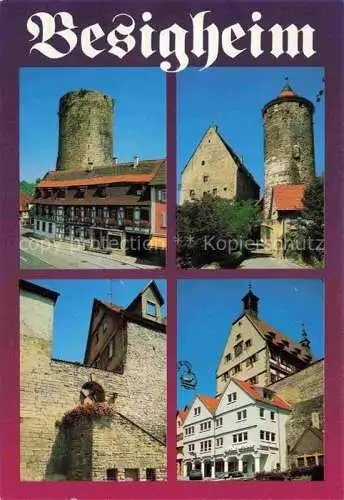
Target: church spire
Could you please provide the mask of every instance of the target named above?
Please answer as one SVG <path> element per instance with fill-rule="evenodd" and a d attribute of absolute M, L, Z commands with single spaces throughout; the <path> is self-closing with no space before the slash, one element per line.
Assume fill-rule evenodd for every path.
<path fill-rule="evenodd" d="M 249 290 L 247 294 L 242 298 L 242 300 L 244 307 L 244 313 L 249 313 L 254 315 L 254 316 L 258 317 L 258 307 L 259 297 L 256 296 L 252 291 L 252 286 L 250 281 L 249 286 Z"/>

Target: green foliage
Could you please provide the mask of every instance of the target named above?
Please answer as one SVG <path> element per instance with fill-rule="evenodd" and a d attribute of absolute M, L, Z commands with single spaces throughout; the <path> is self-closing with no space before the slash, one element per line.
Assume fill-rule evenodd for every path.
<path fill-rule="evenodd" d="M 20 183 L 20 192 L 23 193 L 27 194 L 31 196 L 34 194 L 35 188 L 35 183 L 31 183 L 27 181 L 23 180 Z"/>
<path fill-rule="evenodd" d="M 250 239 L 253 229 L 260 224 L 260 214 L 253 201 L 231 201 L 209 195 L 205 195 L 201 201 L 187 202 L 177 209 L 177 241 L 179 266 L 184 267 L 200 267 L 215 262 L 228 261 L 229 256 L 233 251 L 245 254 L 245 243 Z M 235 261 L 240 260 L 236 257 Z"/>
<path fill-rule="evenodd" d="M 303 200 L 304 204 L 304 209 L 300 217 L 293 228 L 287 234 L 286 241 L 287 245 L 286 250 L 288 256 L 296 258 L 298 257 L 307 263 L 317 267 L 323 262 L 324 254 L 324 188 L 323 177 L 317 177 L 311 185 L 306 189 Z"/>

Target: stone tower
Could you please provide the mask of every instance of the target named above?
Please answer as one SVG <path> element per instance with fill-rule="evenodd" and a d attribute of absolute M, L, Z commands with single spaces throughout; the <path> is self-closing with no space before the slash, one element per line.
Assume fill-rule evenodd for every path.
<path fill-rule="evenodd" d="M 59 107 L 59 144 L 56 170 L 69 170 L 74 169 L 81 170 L 92 169 L 96 167 L 100 167 L 111 166 L 112 162 L 113 135 L 112 133 L 114 101 L 111 97 L 99 92 L 91 90 L 80 89 L 80 90 L 69 92 L 61 97 Z"/>
<path fill-rule="evenodd" d="M 314 105 L 307 99 L 297 95 L 287 82 L 278 97 L 272 100 L 265 105 L 262 111 L 264 123 L 264 159 L 265 181 L 264 212 L 264 218 L 268 219 L 270 214 L 272 186 L 280 184 L 308 184 L 315 178 L 315 166 L 313 122 Z"/>

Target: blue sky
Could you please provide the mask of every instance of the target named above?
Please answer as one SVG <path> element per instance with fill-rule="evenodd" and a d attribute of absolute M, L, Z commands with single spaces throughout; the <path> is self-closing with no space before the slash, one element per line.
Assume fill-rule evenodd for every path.
<path fill-rule="evenodd" d="M 324 102 L 315 103 L 315 97 L 323 85 L 323 68 L 312 67 L 306 68 L 277 67 L 249 68 L 232 67 L 234 68 L 212 68 L 202 71 L 194 68 L 183 71 L 177 78 L 177 169 L 178 183 L 180 183 L 180 174 L 209 125 L 218 125 L 221 134 L 239 156 L 243 156 L 246 165 L 262 189 L 264 177 L 263 164 L 263 126 L 261 110 L 267 102 L 277 97 L 285 82 L 285 77 L 288 76 L 290 84 L 296 93 L 311 100 L 315 105 L 314 123 L 315 127 L 316 169 L 318 173 L 324 172 Z"/>
<path fill-rule="evenodd" d="M 195 391 L 183 389 L 178 381 L 178 408 L 182 408 L 186 403 L 190 403 L 197 392 L 215 396 L 215 377 L 217 366 L 228 336 L 232 323 L 242 312 L 242 297 L 247 293 L 249 281 L 245 279 L 235 280 L 219 279 L 217 280 L 179 280 L 177 296 L 178 304 L 177 329 L 177 360 L 186 360 L 191 363 L 198 380 L 198 386 Z M 259 307 L 259 314 L 261 318 L 296 341 L 300 340 L 301 326 L 304 322 L 310 340 L 313 355 L 318 358 L 324 356 L 324 324 L 323 301 L 323 284 L 321 280 L 293 280 L 289 279 L 277 280 L 251 280 L 253 292 L 260 298 Z"/>
<path fill-rule="evenodd" d="M 135 155 L 143 159 L 166 157 L 165 139 L 166 135 L 166 117 L 165 74 L 157 68 L 23 68 L 20 71 L 20 178 L 31 181 L 43 176 L 47 171 L 55 168 L 58 143 L 58 113 L 59 98 L 69 91 L 82 88 L 98 90 L 115 98 L 114 123 L 114 152 L 120 161 L 131 161 Z"/>
<path fill-rule="evenodd" d="M 34 282 L 41 286 L 51 289 L 61 294 L 57 301 L 55 308 L 55 313 L 52 357 L 68 361 L 75 361 L 82 362 L 85 350 L 92 307 L 94 298 L 106 301 L 110 301 L 110 280 L 90 280 L 84 279 L 76 280 L 72 279 L 58 280 L 35 280 Z M 148 284 L 149 280 L 138 280 L 129 279 L 125 280 L 111 280 L 112 298 L 112 303 L 123 306 L 127 306 L 144 287 Z M 166 283 L 165 280 L 156 280 L 156 283 L 166 302 Z M 166 315 L 166 303 L 163 305 L 163 314 Z"/>

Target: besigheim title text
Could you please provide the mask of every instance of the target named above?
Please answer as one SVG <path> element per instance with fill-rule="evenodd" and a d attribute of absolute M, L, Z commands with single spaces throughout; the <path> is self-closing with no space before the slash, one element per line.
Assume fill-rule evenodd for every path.
<path fill-rule="evenodd" d="M 292 59 L 299 55 L 309 58 L 316 54 L 315 43 L 315 29 L 308 24 L 301 26 L 293 24 L 286 26 L 277 23 L 266 28 L 261 11 L 251 12 L 247 23 L 250 27 L 246 30 L 240 23 L 236 22 L 220 29 L 212 20 L 212 11 L 202 11 L 190 16 L 190 30 L 176 23 L 163 29 L 156 27 L 151 11 L 144 11 L 137 20 L 127 13 L 119 13 L 112 18 L 111 30 L 106 32 L 99 22 L 88 26 L 79 26 L 76 18 L 68 12 L 59 12 L 53 15 L 46 12 L 36 12 L 27 19 L 27 29 L 31 36 L 30 54 L 39 52 L 49 59 L 60 59 L 68 56 L 78 47 L 87 58 L 93 59 L 104 52 L 121 60 L 134 50 L 138 50 L 142 57 L 148 60 L 154 55 L 161 57 L 160 68 L 166 72 L 179 72 L 188 67 L 191 57 L 198 59 L 202 70 L 215 64 L 219 56 L 223 54 L 230 59 L 238 58 L 246 53 L 257 59 L 267 51 L 276 59 L 285 54 Z"/>

